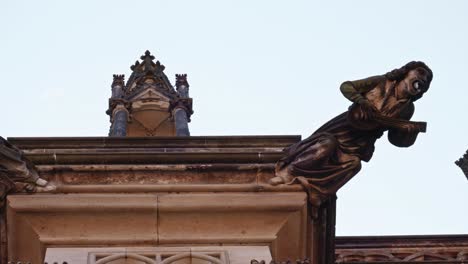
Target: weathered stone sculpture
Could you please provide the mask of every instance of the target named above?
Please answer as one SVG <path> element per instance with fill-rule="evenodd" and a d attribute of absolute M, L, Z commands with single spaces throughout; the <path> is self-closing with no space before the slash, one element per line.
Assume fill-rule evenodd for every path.
<path fill-rule="evenodd" d="M 5 196 L 12 191 L 23 192 L 34 192 L 38 190 L 45 191 L 54 189 L 54 186 L 48 184 L 46 180 L 40 178 L 33 164 L 24 156 L 23 152 L 10 143 L 2 137 L 0 137 L 0 206 L 3 205 Z"/>
<path fill-rule="evenodd" d="M 361 161 L 369 161 L 374 153 L 374 142 L 388 130 L 388 139 L 394 145 L 400 147 L 408 147 L 414 143 L 419 132 L 425 132 L 426 123 L 409 121 L 415 111 L 413 102 L 421 98 L 428 89 L 433 76 L 432 71 L 422 62 L 413 61 L 400 68 L 379 76 L 375 76 L 360 80 L 344 82 L 340 88 L 343 95 L 353 103 L 348 110 L 329 121 L 306 139 L 285 149 L 286 154 L 276 165 L 276 176 L 269 182 L 274 185 L 280 184 L 301 183 L 309 193 L 310 203 L 317 208 L 328 199 L 334 196 L 341 187 L 361 170 Z"/>

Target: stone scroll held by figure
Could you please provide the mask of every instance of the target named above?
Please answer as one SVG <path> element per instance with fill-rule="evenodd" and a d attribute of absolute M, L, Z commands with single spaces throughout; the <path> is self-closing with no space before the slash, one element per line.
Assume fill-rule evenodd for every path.
<path fill-rule="evenodd" d="M 276 163 L 276 176 L 269 181 L 272 185 L 298 183 L 302 184 L 309 194 L 309 199 L 312 205 L 318 207 L 361 170 L 361 161 L 368 162 L 372 157 L 376 140 L 382 136 L 384 132 L 388 130 L 388 140 L 394 145 L 400 147 L 408 147 L 414 144 L 418 134 L 426 131 L 426 123 L 409 121 L 415 111 L 414 102 L 423 96 L 428 89 L 433 78 L 433 74 L 430 68 L 422 62 L 412 61 L 398 69 L 393 70 L 383 75 L 375 76 L 360 80 L 344 82 L 340 87 L 342 94 L 353 103 L 347 111 L 334 118 L 322 126 L 309 137 L 285 149 L 285 156 Z"/>

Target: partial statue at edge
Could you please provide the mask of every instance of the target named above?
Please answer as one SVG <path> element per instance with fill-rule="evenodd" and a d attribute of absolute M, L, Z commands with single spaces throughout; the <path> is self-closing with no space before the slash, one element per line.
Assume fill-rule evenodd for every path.
<path fill-rule="evenodd" d="M 468 180 L 468 151 L 466 151 L 464 155 L 459 159 L 456 161 L 455 162 L 456 165 L 459 166 L 467 178 Z"/>
<path fill-rule="evenodd" d="M 399 69 L 395 69 L 383 75 L 379 75 L 356 81 L 346 81 L 340 87 L 342 94 L 353 103 L 347 111 L 334 118 L 322 126 L 309 137 L 285 149 L 285 156 L 278 161 L 275 168 L 276 176 L 269 181 L 272 185 L 298 183 L 303 185 L 308 192 L 311 205 L 318 207 L 361 170 L 361 161 L 368 162 L 372 157 L 376 140 L 382 136 L 384 132 L 388 130 L 388 140 L 394 145 L 400 147 L 408 147 L 414 144 L 418 133 L 426 131 L 426 122 L 414 122 L 410 121 L 415 109 L 413 102 L 421 98 L 428 89 L 433 78 L 433 74 L 430 68 L 422 62 L 413 61 L 408 63 Z"/>
<path fill-rule="evenodd" d="M 0 136 L 0 206 L 3 205 L 4 199 L 7 194 L 12 191 L 21 192 L 51 191 L 55 189 L 55 186 L 40 178 L 32 162 L 27 159 L 22 151 Z"/>

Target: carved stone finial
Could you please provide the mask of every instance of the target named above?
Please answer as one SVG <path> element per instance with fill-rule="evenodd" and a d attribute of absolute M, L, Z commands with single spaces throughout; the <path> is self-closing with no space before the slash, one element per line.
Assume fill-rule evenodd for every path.
<path fill-rule="evenodd" d="M 153 87 L 162 92 L 170 94 L 173 97 L 177 95 L 175 90 L 168 79 L 166 75 L 164 74 L 165 66 L 158 61 L 154 61 L 155 57 L 148 51 L 146 51 L 145 54 L 140 57 L 142 61 L 136 61 L 134 65 L 131 66 L 132 73 L 128 79 L 125 87 L 124 98 L 131 98 L 134 94 L 139 93 L 143 90 L 148 89 Z"/>
<path fill-rule="evenodd" d="M 134 73 L 138 74 L 155 75 L 163 72 L 165 68 L 164 64 L 163 66 L 159 61 L 154 62 L 155 57 L 147 50 L 144 55 L 143 55 L 139 58 L 143 61 L 141 63 L 137 60 L 134 65 L 133 64 L 130 68 Z M 129 81 L 132 81 L 132 76 L 130 76 Z"/>
<path fill-rule="evenodd" d="M 123 87 L 125 84 L 125 75 L 123 74 L 114 74 L 113 77 L 113 81 L 111 86 L 113 87 L 118 85 Z"/>
<path fill-rule="evenodd" d="M 189 85 L 187 81 L 187 74 L 176 74 L 176 88 L 178 93 L 181 98 L 189 98 Z"/>
<path fill-rule="evenodd" d="M 125 86 L 124 75 L 122 74 L 114 74 L 113 77 L 113 82 L 111 86 L 112 90 L 112 94 L 111 98 L 115 99 L 116 98 L 121 98 L 123 95 L 124 88 Z"/>
<path fill-rule="evenodd" d="M 467 178 L 468 180 L 468 149 L 465 154 L 459 159 L 456 161 L 455 162 L 456 165 L 459 166 Z"/>
<path fill-rule="evenodd" d="M 178 87 L 182 85 L 184 85 L 188 87 L 189 87 L 189 85 L 187 81 L 187 74 L 177 74 L 175 75 L 176 77 L 176 87 Z"/>
<path fill-rule="evenodd" d="M 156 58 L 152 55 L 151 54 L 149 50 L 146 50 L 144 55 L 143 55 L 139 58 L 142 58 L 140 59 L 144 61 L 149 60 L 151 61 L 155 59 Z"/>

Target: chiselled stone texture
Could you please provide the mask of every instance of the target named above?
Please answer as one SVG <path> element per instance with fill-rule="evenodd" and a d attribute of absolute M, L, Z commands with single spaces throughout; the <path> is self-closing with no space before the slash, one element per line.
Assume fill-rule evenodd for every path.
<path fill-rule="evenodd" d="M 336 258 L 336 263 L 386 263 L 390 264 L 405 263 L 468 263 L 468 235 L 421 235 L 419 236 L 400 236 L 358 237 L 337 237 L 335 254 Z"/>

